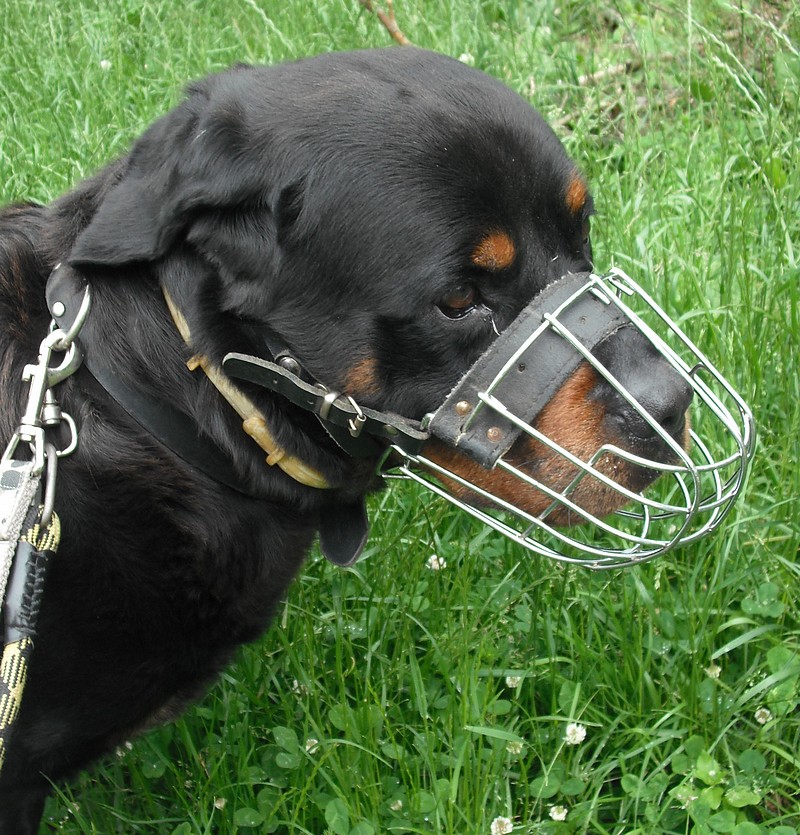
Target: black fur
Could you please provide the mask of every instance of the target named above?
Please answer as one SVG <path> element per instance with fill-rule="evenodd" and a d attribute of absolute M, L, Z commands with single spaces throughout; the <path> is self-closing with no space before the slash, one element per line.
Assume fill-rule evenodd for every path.
<path fill-rule="evenodd" d="M 353 383 L 353 369 L 364 361 L 372 376 L 357 394 L 362 404 L 418 418 L 435 407 L 493 337 L 488 306 L 502 329 L 549 280 L 590 267 L 586 225 L 591 200 L 570 212 L 564 198 L 575 170 L 552 131 L 522 99 L 495 81 L 455 61 L 410 48 L 327 56 L 273 68 L 239 67 L 192 85 L 183 104 L 154 124 L 126 155 L 49 206 L 15 206 L 0 213 L 0 362 L 2 443 L 12 434 L 23 405 L 22 365 L 32 361 L 50 322 L 44 300 L 44 284 L 55 263 L 67 260 L 91 282 L 95 301 L 85 334 L 91 350 L 102 350 L 121 378 L 176 405 L 204 437 L 224 451 L 253 497 L 231 490 L 183 462 L 139 427 L 84 370 L 58 387 L 58 398 L 80 427 L 79 450 L 60 466 L 56 508 L 62 521 L 62 543 L 51 573 L 22 711 L 0 781 L 0 834 L 35 833 L 49 780 L 61 781 L 132 734 L 198 696 L 242 644 L 263 632 L 316 535 L 320 513 L 379 487 L 371 461 L 349 459 L 332 444 L 313 417 L 262 391 L 250 390 L 282 445 L 328 476 L 332 490 L 305 488 L 264 463 L 264 455 L 243 432 L 238 418 L 202 375 L 186 370 L 187 350 L 170 319 L 159 286 L 184 298 L 197 349 L 218 363 L 229 350 L 266 354 L 244 325 L 270 325 L 293 349 L 313 376 L 340 390 Z M 517 248 L 515 262 L 500 271 L 480 268 L 469 258 L 483 237 L 497 228 L 508 231 Z M 460 319 L 443 314 L 439 301 L 467 280 L 478 288 L 482 302 Z"/>

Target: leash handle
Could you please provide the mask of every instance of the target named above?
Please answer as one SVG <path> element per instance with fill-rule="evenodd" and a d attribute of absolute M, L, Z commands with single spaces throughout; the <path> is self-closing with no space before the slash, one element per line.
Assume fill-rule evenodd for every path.
<path fill-rule="evenodd" d="M 13 727 L 19 712 L 27 676 L 28 661 L 33 647 L 33 641 L 29 638 L 25 638 L 18 641 L 7 644 L 4 648 L 0 665 L 0 774 L 3 768 Z"/>
<path fill-rule="evenodd" d="M 30 506 L 25 525 L 25 532 L 18 541 L 3 611 L 4 645 L 0 667 L 0 774 L 4 763 L 15 722 L 19 714 L 27 676 L 28 664 L 33 648 L 47 572 L 60 540 L 60 520 L 54 512 L 46 526 L 40 523 L 41 508 L 34 504 Z"/>

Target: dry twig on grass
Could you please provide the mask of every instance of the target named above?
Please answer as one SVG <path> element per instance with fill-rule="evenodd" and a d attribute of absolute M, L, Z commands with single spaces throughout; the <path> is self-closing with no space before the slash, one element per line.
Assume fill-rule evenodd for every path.
<path fill-rule="evenodd" d="M 579 77 L 577 82 L 579 86 L 584 87 L 597 84 L 610 78 L 614 78 L 623 75 L 629 75 L 641 69 L 643 65 L 643 60 L 639 57 L 630 59 L 617 65 L 607 67 Z"/>
<path fill-rule="evenodd" d="M 398 26 L 395 15 L 392 0 L 386 0 L 386 10 L 380 8 L 376 8 L 371 0 L 359 0 L 360 4 L 369 12 L 375 15 L 397 43 L 403 45 L 410 45 L 411 43 Z"/>

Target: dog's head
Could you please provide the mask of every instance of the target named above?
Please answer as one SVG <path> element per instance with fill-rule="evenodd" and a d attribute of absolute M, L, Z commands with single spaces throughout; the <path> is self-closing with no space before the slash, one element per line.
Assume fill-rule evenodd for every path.
<path fill-rule="evenodd" d="M 184 103 L 153 126 L 134 147 L 121 178 L 78 239 L 69 261 L 80 269 L 105 270 L 145 263 L 155 265 L 163 283 L 188 305 L 197 349 L 218 364 L 231 349 L 268 357 L 267 339 L 260 345 L 260 328 L 287 345 L 310 377 L 372 409 L 418 419 L 435 411 L 467 371 L 542 290 L 564 275 L 592 270 L 589 224 L 594 205 L 585 180 L 547 124 L 522 98 L 491 78 L 443 56 L 406 48 L 327 56 L 273 68 L 237 68 L 194 85 Z M 531 420 L 562 451 L 528 438 L 515 442 L 507 456 L 535 481 L 561 493 L 576 479 L 576 460 L 587 461 L 608 445 L 631 455 L 605 455 L 597 470 L 629 491 L 640 491 L 655 475 L 639 459 L 669 463 L 687 442 L 691 386 L 635 328 L 621 326 L 590 350 L 648 413 L 649 421 L 587 360 L 560 381 L 548 403 Z M 551 495 L 480 466 L 446 443 L 431 441 L 426 455 L 472 483 L 536 516 L 552 506 Z M 583 478 L 570 495 L 575 503 L 597 517 L 615 511 L 626 498 L 598 478 Z M 469 500 L 475 491 L 445 477 L 452 491 Z M 569 510 L 550 513 L 554 523 L 572 522 Z"/>

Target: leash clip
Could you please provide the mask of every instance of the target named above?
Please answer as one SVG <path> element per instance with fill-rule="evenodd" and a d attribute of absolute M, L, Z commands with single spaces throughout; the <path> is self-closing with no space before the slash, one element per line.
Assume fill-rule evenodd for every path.
<path fill-rule="evenodd" d="M 50 331 L 41 342 L 37 361 L 23 366 L 22 380 L 28 384 L 28 397 L 19 425 L 3 452 L 2 460 L 4 464 L 13 459 L 21 442 L 30 447 L 33 465 L 32 473 L 38 478 L 47 469 L 44 509 L 41 524 L 46 525 L 52 512 L 56 475 L 56 460 L 72 453 L 77 448 L 78 436 L 75 420 L 68 414 L 63 412 L 53 392 L 53 387 L 75 373 L 83 363 L 84 354 L 77 337 L 87 318 L 91 305 L 91 296 L 87 286 L 74 321 L 66 330 L 60 328 L 55 320 L 51 321 Z M 46 430 L 60 426 L 64 422 L 69 430 L 69 441 L 60 450 L 46 438 Z M 54 353 L 64 353 L 63 359 L 56 365 L 51 365 Z"/>

